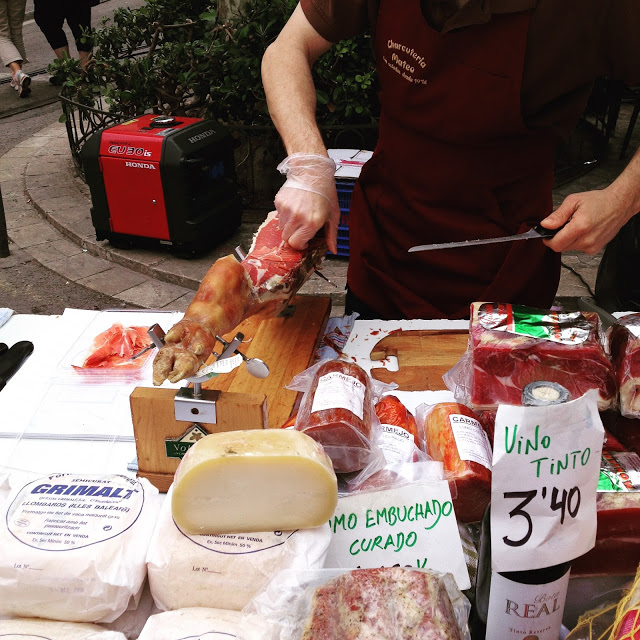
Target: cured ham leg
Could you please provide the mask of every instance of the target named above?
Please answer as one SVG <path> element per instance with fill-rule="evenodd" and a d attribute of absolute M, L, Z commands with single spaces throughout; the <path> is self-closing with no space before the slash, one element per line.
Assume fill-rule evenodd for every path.
<path fill-rule="evenodd" d="M 246 258 L 240 263 L 231 255 L 218 259 L 205 275 L 182 320 L 169 330 L 165 337 L 165 345 L 157 354 L 153 364 L 153 384 L 160 385 L 165 379 L 174 382 L 193 376 L 210 355 L 216 342 L 215 336 L 226 334 L 248 317 L 257 313 L 277 314 L 320 264 L 327 250 L 324 237 L 313 238 L 306 250 L 298 251 L 283 243 L 278 223 L 277 212 L 272 212 L 258 230 Z"/>

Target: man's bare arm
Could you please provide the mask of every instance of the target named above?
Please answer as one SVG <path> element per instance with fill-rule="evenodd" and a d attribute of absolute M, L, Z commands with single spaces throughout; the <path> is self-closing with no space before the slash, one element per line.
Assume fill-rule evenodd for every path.
<path fill-rule="evenodd" d="M 319 56 L 330 48 L 332 44 L 319 35 L 308 21 L 299 4 L 277 39 L 267 48 L 262 61 L 262 78 L 271 117 L 282 138 L 288 154 L 299 152 L 326 154 L 326 150 L 316 123 L 315 113 L 316 105 L 315 89 L 311 75 L 311 68 Z"/>
<path fill-rule="evenodd" d="M 316 122 L 316 98 L 311 69 L 317 58 L 331 47 L 331 43 L 318 34 L 308 21 L 299 4 L 277 39 L 266 50 L 262 63 L 262 77 L 271 117 L 281 136 L 288 154 L 306 154 L 327 157 L 327 152 Z M 314 191 L 284 186 L 276 196 L 275 203 L 281 222 L 283 239 L 296 249 L 304 249 L 308 242 L 322 227 L 326 227 L 327 245 L 332 252 L 337 253 L 337 230 L 339 211 L 333 176 L 330 171 L 328 177 L 312 177 L 318 188 Z M 300 159 L 301 166 L 314 165 L 313 157 Z M 295 165 L 298 159 L 292 159 L 289 164 Z M 321 157 L 318 163 L 321 169 L 323 163 Z"/>
<path fill-rule="evenodd" d="M 626 168 L 614 182 L 604 189 L 573 194 L 567 197 L 557 210 L 542 221 L 543 226 L 556 229 L 566 222 L 567 226 L 552 239 L 544 242 L 555 251 L 577 250 L 590 254 L 598 253 L 617 233 L 624 224 L 640 211 L 640 150 L 638 150 Z"/>

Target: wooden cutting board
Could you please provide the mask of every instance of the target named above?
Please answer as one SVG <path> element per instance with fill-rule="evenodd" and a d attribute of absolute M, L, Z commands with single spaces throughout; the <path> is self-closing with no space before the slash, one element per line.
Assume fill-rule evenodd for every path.
<path fill-rule="evenodd" d="M 434 391 L 447 389 L 441 377 L 457 363 L 466 350 L 468 341 L 468 331 L 464 329 L 440 330 L 399 330 L 393 332 L 375 344 L 370 353 L 370 360 L 379 361 L 394 355 L 398 360 L 398 371 L 390 371 L 384 368 L 370 368 L 371 377 L 386 383 L 394 382 L 399 385 L 399 390 L 408 391 L 433 390 Z"/>
<path fill-rule="evenodd" d="M 293 313 L 289 316 L 272 317 L 257 315 L 249 318 L 224 337 L 229 342 L 238 331 L 243 332 L 245 341 L 239 348 L 249 358 L 256 357 L 264 361 L 270 367 L 270 375 L 264 379 L 255 378 L 248 373 L 244 364 L 228 374 L 221 375 L 204 383 L 203 388 L 242 393 L 266 394 L 270 428 L 278 428 L 289 418 L 297 398 L 297 392 L 284 389 L 294 376 L 311 365 L 330 314 L 331 302 L 329 297 L 309 296 L 296 296 L 292 299 Z"/>

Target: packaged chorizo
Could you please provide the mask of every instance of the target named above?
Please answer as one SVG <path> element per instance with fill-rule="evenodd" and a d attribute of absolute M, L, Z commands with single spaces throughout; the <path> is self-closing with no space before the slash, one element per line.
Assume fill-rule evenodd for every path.
<path fill-rule="evenodd" d="M 469 408 L 456 402 L 447 402 L 434 405 L 421 405 L 418 409 L 419 434 L 423 450 L 435 460 L 443 463 L 445 473 L 449 473 L 457 486 L 457 496 L 453 501 L 454 508 L 458 521 L 463 523 L 480 521 L 491 496 L 491 478 L 492 450 L 487 436 L 478 416 Z"/>
<path fill-rule="evenodd" d="M 419 458 L 417 426 L 413 415 L 396 396 L 386 395 L 375 404 L 375 412 L 381 425 L 378 443 L 383 452 L 387 463 L 397 463 L 417 461 Z"/>
<path fill-rule="evenodd" d="M 336 360 L 327 360 L 313 367 L 313 375 L 303 398 L 295 427 L 321 444 L 332 461 L 336 472 L 345 473 L 359 471 L 364 468 L 373 456 L 375 446 L 372 442 L 372 422 L 375 416 L 370 379 L 366 372 L 355 363 Z M 298 378 L 288 388 L 301 388 L 294 386 Z"/>

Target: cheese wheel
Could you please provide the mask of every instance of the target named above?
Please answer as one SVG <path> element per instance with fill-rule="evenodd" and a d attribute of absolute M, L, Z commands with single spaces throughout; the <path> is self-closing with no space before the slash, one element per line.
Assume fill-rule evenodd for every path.
<path fill-rule="evenodd" d="M 242 616 L 239 612 L 208 608 L 186 608 L 150 616 L 137 640 L 182 640 L 210 639 L 230 640 L 235 637 L 241 623 Z"/>
<path fill-rule="evenodd" d="M 65 622 L 37 619 L 16 618 L 8 620 L 0 620 L 0 637 L 4 640 L 126 640 L 125 636 L 120 633 L 106 630 L 96 625 L 90 624 Z"/>
<path fill-rule="evenodd" d="M 274 429 L 237 431 L 207 435 L 188 450 L 175 475 L 172 500 L 172 515 L 177 525 L 188 534 L 214 534 L 293 530 L 301 528 L 312 528 L 325 524 L 332 515 L 337 503 L 337 481 L 331 461 L 317 442 L 299 431 Z"/>

